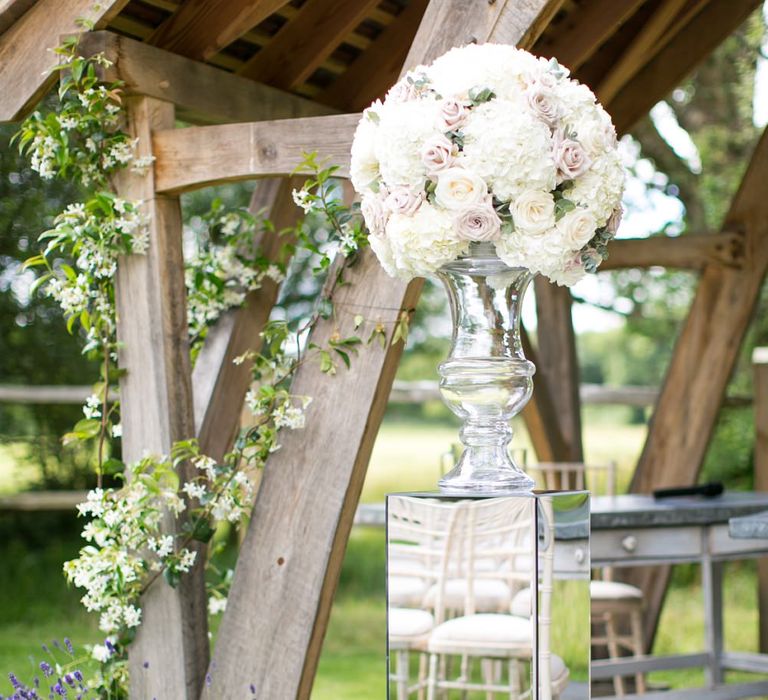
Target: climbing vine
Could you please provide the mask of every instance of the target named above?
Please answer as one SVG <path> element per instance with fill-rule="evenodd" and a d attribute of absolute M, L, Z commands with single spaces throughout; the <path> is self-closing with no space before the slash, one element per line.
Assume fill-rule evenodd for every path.
<path fill-rule="evenodd" d="M 41 271 L 33 286 L 60 304 L 69 331 L 83 336 L 83 351 L 99 361 L 101 375 L 83 409 L 84 417 L 64 437 L 65 442 L 94 442 L 97 484 L 77 510 L 87 521 L 82 533 L 85 543 L 77 558 L 64 564 L 66 580 L 84 591 L 83 606 L 98 614 L 105 641 L 86 650 L 100 665 L 94 677 L 85 679 L 71 643 L 67 641 L 67 663 L 41 662 L 37 685 L 26 686 L 13 676 L 14 698 L 33 697 L 47 681 L 51 698 L 71 691 L 79 697 L 127 698 L 127 649 L 142 621 L 141 596 L 161 575 L 173 587 L 197 562 L 196 542 L 209 542 L 221 523 L 239 524 L 250 515 L 254 494 L 252 475 L 280 445 L 280 431 L 302 429 L 311 397 L 291 393 L 291 380 L 299 366 L 314 361 L 328 375 L 351 365 L 353 355 L 366 343 L 405 341 L 410 313 L 403 311 L 394 325 L 355 315 L 355 333 L 370 325 L 368 337 L 335 333 L 322 347 L 308 340 L 318 320 L 334 318 L 333 283 L 320 295 L 309 318 L 299 322 L 271 320 L 263 330 L 260 350 L 248 352 L 235 361 L 252 363 L 253 386 L 245 399 L 254 419 L 239 435 L 232 450 L 219 462 L 202 453 L 195 438 L 175 443 L 169 455 L 149 455 L 128 467 L 115 457 L 114 442 L 122 435 L 115 383 L 132 368 L 118 367 L 114 279 L 121 257 L 146 254 L 149 244 L 149 220 L 142 202 L 118 196 L 117 174 L 127 169 L 139 173 L 152 166 L 151 159 L 136 157 L 138 141 L 125 132 L 122 83 L 102 84 L 98 68 L 110 66 L 105 56 L 81 57 L 75 39 L 67 39 L 58 49 L 60 79 L 58 108 L 46 114 L 36 112 L 23 123 L 17 136 L 18 144 L 42 179 L 63 178 L 79 182 L 88 195 L 56 216 L 52 228 L 40 236 L 41 251 L 25 264 Z M 217 199 L 203 219 L 206 227 L 186 265 L 189 330 L 193 359 L 202 347 L 210 327 L 225 310 L 240 306 L 267 278 L 279 283 L 286 277 L 289 255 L 299 248 L 311 256 L 315 275 L 336 274 L 339 282 L 368 240 L 357 208 L 344 205 L 335 170 L 310 153 L 296 172 L 307 174 L 306 184 L 292 195 L 307 216 L 321 221 L 328 237 L 319 244 L 305 219 L 289 231 L 279 259 L 267 259 L 255 242 L 258 232 L 276 234 L 269 220 L 241 209 L 228 209 Z M 213 571 L 208 610 L 214 615 L 224 609 L 231 572 L 221 571 L 208 559 Z M 183 483 L 178 476 L 182 464 L 192 465 L 193 476 Z M 338 253 L 345 261 L 339 266 L 330 264 Z M 172 515 L 177 527 L 168 530 L 168 515 Z M 107 476 L 119 485 L 107 487 Z"/>

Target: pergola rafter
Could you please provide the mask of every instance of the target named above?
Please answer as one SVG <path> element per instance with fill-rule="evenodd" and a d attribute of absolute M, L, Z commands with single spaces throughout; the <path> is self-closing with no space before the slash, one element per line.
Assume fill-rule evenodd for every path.
<path fill-rule="evenodd" d="M 250 296 L 247 308 L 225 315 L 211 332 L 192 375 L 188 360 L 178 194 L 195 188 L 242 179 L 275 178 L 258 185 L 252 207 L 267 207 L 279 228 L 295 221 L 289 176 L 307 151 L 316 150 L 347 174 L 351 141 L 360 114 L 336 114 L 337 110 L 357 111 L 384 93 L 404 68 L 428 61 L 456 44 L 490 40 L 513 43 L 562 61 L 602 96 L 622 134 L 677 84 L 758 6 L 759 0 L 502 0 L 492 2 L 307 0 L 301 8 L 281 0 L 145 0 L 103 0 L 92 18 L 102 30 L 83 36 L 82 53 L 104 52 L 115 63 L 103 77 L 125 81 L 130 126 L 157 162 L 148 178 L 124 177 L 120 193 L 146 199 L 153 214 L 150 255 L 121 261 L 117 294 L 124 363 L 132 369 L 121 385 L 127 462 L 148 449 L 166 453 L 172 441 L 198 434 L 205 450 L 218 457 L 231 447 L 249 377 L 247 367 L 234 368 L 231 359 L 256 345 L 278 292 L 271 283 Z M 239 697 L 250 682 L 275 700 L 309 697 L 343 554 L 372 448 L 402 348 L 396 345 L 362 351 L 350 370 L 331 378 L 304 364 L 294 380 L 294 393 L 314 396 L 304 433 L 287 433 L 265 471 L 217 644 L 210 697 Z M 602 270 L 659 265 L 701 271 L 699 291 L 678 344 L 633 484 L 635 491 L 696 478 L 735 356 L 768 265 L 767 210 L 758 193 L 768 171 L 768 146 L 764 135 L 721 233 L 616 241 Z M 208 654 L 200 568 L 176 591 L 157 581 L 144 602 L 144 625 L 131 655 L 134 697 L 198 698 Z M 578 459 L 582 454 L 576 354 L 568 292 L 538 281 L 536 293 L 540 313 L 537 348 L 524 336 L 527 355 L 539 364 L 534 397 L 524 414 L 540 460 Z M 0 0 L 0 120 L 15 120 L 27 114 L 52 83 L 50 48 L 77 28 L 75 20 L 93 7 L 91 0 Z M 313 333 L 317 343 L 349 328 L 357 312 L 390 324 L 417 303 L 422 283 L 389 280 L 366 250 L 335 294 L 340 319 L 320 322 Z M 646 574 L 639 581 L 650 594 L 651 632 L 663 599 L 666 577 Z M 277 254 L 281 242 L 269 234 L 263 240 L 269 257 Z M 192 123 L 213 125 L 175 128 L 175 116 Z"/>

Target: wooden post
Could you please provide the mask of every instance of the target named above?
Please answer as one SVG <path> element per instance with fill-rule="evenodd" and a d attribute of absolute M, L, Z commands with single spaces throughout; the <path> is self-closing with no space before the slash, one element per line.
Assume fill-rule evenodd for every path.
<path fill-rule="evenodd" d="M 752 359 L 754 371 L 754 419 L 755 423 L 754 480 L 754 490 L 768 492 L 768 347 L 759 347 L 754 349 Z M 768 653 L 768 558 L 764 557 L 758 560 L 759 647 L 761 652 Z"/>
<path fill-rule="evenodd" d="M 287 431 L 281 434 L 282 449 L 275 453 L 266 468 L 238 563 L 229 602 L 221 624 L 211 669 L 212 683 L 206 698 L 247 698 L 252 683 L 258 696 L 276 700 L 309 699 L 341 565 L 372 446 L 381 420 L 403 344 L 399 343 L 383 349 L 376 346 L 363 347 L 349 371 L 341 367 L 335 378 L 320 373 L 316 363 L 303 364 L 294 378 L 293 392 L 313 397 L 304 431 Z M 459 0 L 436 0 L 429 4 L 405 66 L 409 67 L 428 61 L 452 46 L 491 38 L 496 25 L 503 27 L 505 37 L 520 41 L 542 12 L 551 10 L 553 3 L 542 0 L 518 0 L 470 3 Z M 336 330 L 343 336 L 352 331 L 356 313 L 386 323 L 391 328 L 401 309 L 414 308 L 423 282 L 419 279 L 408 285 L 388 277 L 368 249 L 344 278 L 352 284 L 339 289 L 335 299 L 339 318 L 318 322 L 312 340 L 322 346 Z"/>
<path fill-rule="evenodd" d="M 648 436 L 630 487 L 634 493 L 649 493 L 654 488 L 695 483 L 713 431 L 721 403 L 744 336 L 751 320 L 768 266 L 768 199 L 763 191 L 768 169 L 768 132 L 764 132 L 755 149 L 749 166 L 723 225 L 723 230 L 743 232 L 744 265 L 739 269 L 711 263 L 705 267 L 685 325 L 678 339 L 662 390 L 649 426 Z M 652 645 L 669 578 L 670 567 L 646 568 L 622 571 L 622 577 L 644 589 L 646 600 L 646 644 Z"/>
<path fill-rule="evenodd" d="M 579 462 L 583 460 L 580 401 L 579 390 L 580 380 L 575 338 L 571 314 L 572 299 L 569 289 L 551 283 L 540 275 L 534 281 L 536 294 L 538 354 L 537 374 L 544 376 L 556 408 L 556 417 L 566 444 L 566 453 L 558 461 Z M 541 380 L 538 376 L 533 381 Z"/>
<path fill-rule="evenodd" d="M 154 195 L 154 174 L 138 175 L 125 171 L 118 186 L 120 197 L 144 201 L 147 213 L 151 218 L 149 247 L 146 255 L 132 255 L 120 260 L 116 282 L 116 297 L 121 366 L 128 370 L 121 380 L 121 409 L 123 428 L 123 458 L 129 464 L 147 454 L 168 455 L 173 441 L 194 436 L 193 410 L 181 233 L 182 227 L 179 198 Z M 197 700 L 208 660 L 207 615 L 204 585 L 204 551 L 199 549 L 197 564 L 176 589 L 169 587 L 162 577 L 156 580 L 142 600 L 142 623 L 129 652 L 132 698 L 162 698 L 166 700 Z M 130 133 L 139 138 L 139 156 L 151 156 L 151 130 L 172 127 L 175 111 L 171 104 L 148 98 L 128 98 L 126 108 Z"/>

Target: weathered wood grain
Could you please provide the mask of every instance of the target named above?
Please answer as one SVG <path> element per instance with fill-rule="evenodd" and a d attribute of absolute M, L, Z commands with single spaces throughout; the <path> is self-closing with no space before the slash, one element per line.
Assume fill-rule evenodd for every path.
<path fill-rule="evenodd" d="M 179 9 L 160 25 L 147 40 L 153 46 L 161 46 L 177 54 L 199 60 L 206 60 L 250 30 L 271 14 L 286 4 L 288 0 L 186 0 Z"/>
<path fill-rule="evenodd" d="M 570 290 L 552 283 L 538 275 L 534 282 L 536 299 L 538 352 L 537 381 L 545 375 L 552 399 L 557 407 L 556 417 L 566 445 L 566 457 L 557 461 L 578 462 L 583 461 L 581 410 L 579 390 L 580 380 L 576 344 L 571 312 L 572 301 Z"/>
<path fill-rule="evenodd" d="M 768 492 L 768 347 L 755 348 L 753 355 L 754 399 L 755 449 L 754 454 L 754 487 L 757 492 Z M 768 558 L 764 557 L 757 561 L 758 578 L 759 640 L 759 648 L 762 653 L 768 653 Z"/>
<path fill-rule="evenodd" d="M 26 12 L 34 5 L 37 0 L 0 0 L 0 35 L 4 32 L 11 26 Z"/>
<path fill-rule="evenodd" d="M 251 362 L 235 364 L 234 359 L 249 350 L 259 351 L 261 344 L 260 334 L 268 320 L 280 286 L 270 279 L 265 279 L 261 287 L 248 295 L 244 307 L 225 313 L 210 331 L 197 359 L 192 377 L 195 408 L 195 426 L 202 452 L 220 461 L 230 448 L 237 431 L 244 398 L 251 383 Z M 265 216 L 275 225 L 275 231 L 259 233 L 259 243 L 263 256 L 270 260 L 277 260 L 283 247 L 290 239 L 276 233 L 295 224 L 299 211 L 291 196 L 292 189 L 302 185 L 302 178 L 262 180 L 257 186 L 249 208 L 254 215 L 263 210 Z"/>
<path fill-rule="evenodd" d="M 341 42 L 343 38 L 358 26 L 379 0 L 308 0 L 299 10 L 296 16 L 280 29 L 274 38 L 248 61 L 239 72 L 242 76 L 286 89 L 291 89 L 305 81 L 323 62 Z"/>
<path fill-rule="evenodd" d="M 331 108 L 281 90 L 245 79 L 214 67 L 108 31 L 99 31 L 83 35 L 79 49 L 81 55 L 88 56 L 102 52 L 113 64 L 110 68 L 101 68 L 100 73 L 105 81 L 119 80 L 124 82 L 124 89 L 127 94 L 139 94 L 171 102 L 178 107 L 177 115 L 186 121 L 194 123 L 261 121 L 316 116 L 335 112 Z"/>
<path fill-rule="evenodd" d="M 429 0 L 412 0 L 390 25 L 385 28 L 382 33 L 350 66 L 340 79 L 335 80 L 328 89 L 314 97 L 319 102 L 330 105 L 344 111 L 359 111 L 365 108 L 376 98 L 382 98 L 397 79 Z"/>
<path fill-rule="evenodd" d="M 611 115 L 617 130 L 621 134 L 627 132 L 637 120 L 647 113 L 654 104 L 665 97 L 697 65 L 745 20 L 750 13 L 760 4 L 760 0 L 712 0 L 693 18 L 687 26 L 678 28 L 679 34 L 673 39 L 646 65 L 641 69 L 605 107 Z"/>
<path fill-rule="evenodd" d="M 599 270 L 603 271 L 634 267 L 643 268 L 658 266 L 683 269 L 702 269 L 709 264 L 738 268 L 742 266 L 744 258 L 743 235 L 732 232 L 693 234 L 674 237 L 668 236 L 658 236 L 636 239 L 618 239 L 611 241 L 608 247 L 609 257 L 601 265 Z"/>
<path fill-rule="evenodd" d="M 377 346 L 363 348 L 349 371 L 342 368 L 334 378 L 320 373 L 316 363 L 303 364 L 294 380 L 293 391 L 313 397 L 305 430 L 283 434 L 282 449 L 275 453 L 266 468 L 238 563 L 228 606 L 219 631 L 209 697 L 241 697 L 252 682 L 261 696 L 277 700 L 309 697 L 342 560 L 367 465 L 402 348 L 399 344 L 382 349 Z M 340 287 L 335 303 L 340 312 L 339 319 L 319 322 L 311 339 L 321 345 L 335 332 L 350 333 L 355 313 L 392 323 L 400 310 L 414 307 L 422 285 L 420 279 L 408 284 L 387 277 L 369 250 L 365 250 L 347 276 L 352 285 Z M 506 4 L 466 3 L 459 0 L 440 0 L 429 5 L 405 67 L 429 60 L 451 46 L 466 41 L 466 29 L 487 28 L 475 38 L 482 40 L 492 37 L 493 24 L 482 24 Z M 546 4 L 543 0 L 536 8 L 529 2 L 511 2 L 521 10 L 514 15 L 520 38 Z"/>
<path fill-rule="evenodd" d="M 646 0 L 594 0 L 579 7 L 578 11 L 571 11 L 550 36 L 545 35 L 534 46 L 534 53 L 548 57 L 553 57 L 574 72 L 589 59 L 594 53 Z"/>
<path fill-rule="evenodd" d="M 150 244 L 146 255 L 127 256 L 119 261 L 116 282 L 116 295 L 120 364 L 128 372 L 120 381 L 123 459 L 129 464 L 148 454 L 168 455 L 173 441 L 194 437 L 194 425 L 181 234 L 182 226 L 179 198 L 155 196 L 152 172 L 142 176 L 125 171 L 121 174 L 118 191 L 124 198 L 144 200 L 150 220 Z M 204 551 L 199 548 L 197 564 L 175 590 L 167 585 L 162 577 L 156 580 L 142 600 L 143 618 L 135 641 L 129 650 L 131 697 L 197 700 L 208 659 L 207 616 L 204 582 Z M 174 120 L 173 105 L 149 98 L 129 98 L 126 102 L 129 132 L 139 138 L 139 156 L 151 155 L 151 129 L 172 127 Z M 173 526 L 172 516 L 167 515 L 166 526 Z"/>
<path fill-rule="evenodd" d="M 73 34 L 81 31 L 76 20 L 83 18 L 93 21 L 97 28 L 105 26 L 129 0 L 105 0 L 97 4 L 90 0 L 67 0 L 66 4 L 58 0 L 39 0 L 0 36 L 0 122 L 19 120 L 26 116 L 54 83 L 57 77 L 52 71 L 58 60 L 51 50 L 60 45 L 62 35 Z"/>
<path fill-rule="evenodd" d="M 662 390 L 650 423 L 648 436 L 631 485 L 632 493 L 648 493 L 654 488 L 695 483 L 716 422 L 720 406 L 744 336 L 750 323 L 768 265 L 768 200 L 765 196 L 764 182 L 768 174 L 768 133 L 764 133 L 756 148 L 748 169 L 723 224 L 723 230 L 743 232 L 745 256 L 743 266 L 739 269 L 712 264 L 705 267 L 686 322 L 678 339 Z M 669 576 L 669 567 L 656 570 L 638 570 L 627 573 L 627 578 L 644 589 L 647 601 L 646 641 L 652 643 Z"/>
<path fill-rule="evenodd" d="M 286 120 L 164 130 L 154 135 L 154 149 L 156 156 L 157 187 L 159 192 L 178 193 L 213 184 L 254 178 L 290 175 L 302 161 L 306 152 L 315 150 L 331 163 L 340 166 L 339 176 L 348 177 L 351 144 L 360 114 L 349 114 Z"/>

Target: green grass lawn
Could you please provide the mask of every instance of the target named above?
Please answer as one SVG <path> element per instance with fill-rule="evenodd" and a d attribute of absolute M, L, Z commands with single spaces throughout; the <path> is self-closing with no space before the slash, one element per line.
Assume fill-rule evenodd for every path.
<path fill-rule="evenodd" d="M 101 640 L 94 618 L 81 609 L 77 591 L 68 590 L 61 571 L 61 562 L 77 554 L 79 522 L 59 516 L 26 514 L 0 517 L 0 587 L 3 597 L 0 607 L 0 693 L 8 693 L 7 672 L 11 671 L 29 679 L 33 667 L 30 656 L 38 661 L 44 658 L 39 645 L 68 636 L 78 645 Z M 384 536 L 381 530 L 356 528 L 350 540 L 313 693 L 316 700 L 381 700 L 385 695 L 385 669 Z M 439 473 L 440 455 L 457 439 L 454 426 L 400 420 L 385 422 L 377 441 L 363 492 L 364 502 L 380 502 L 386 492 L 434 488 Z M 663 614 L 656 649 L 657 653 L 677 653 L 700 649 L 703 637 L 702 608 L 697 574 L 683 569 L 676 578 Z M 726 640 L 729 648 L 753 652 L 757 646 L 756 581 L 752 565 L 728 564 L 725 586 L 726 616 Z M 599 421 L 587 424 L 584 441 L 588 460 L 617 459 L 625 480 L 641 447 L 646 427 Z M 554 633 L 553 647 L 572 661 L 574 678 L 583 676 L 586 669 L 576 661 L 578 650 L 568 638 L 567 624 Z M 700 671 L 656 673 L 651 680 L 678 687 L 701 682 Z M 0 489 L 13 490 L 14 478 L 6 474 L 14 456 L 7 446 L 0 450 Z M 568 607 L 567 613 L 575 626 L 583 614 L 584 601 Z M 528 447 L 524 429 L 518 429 L 514 447 Z"/>

